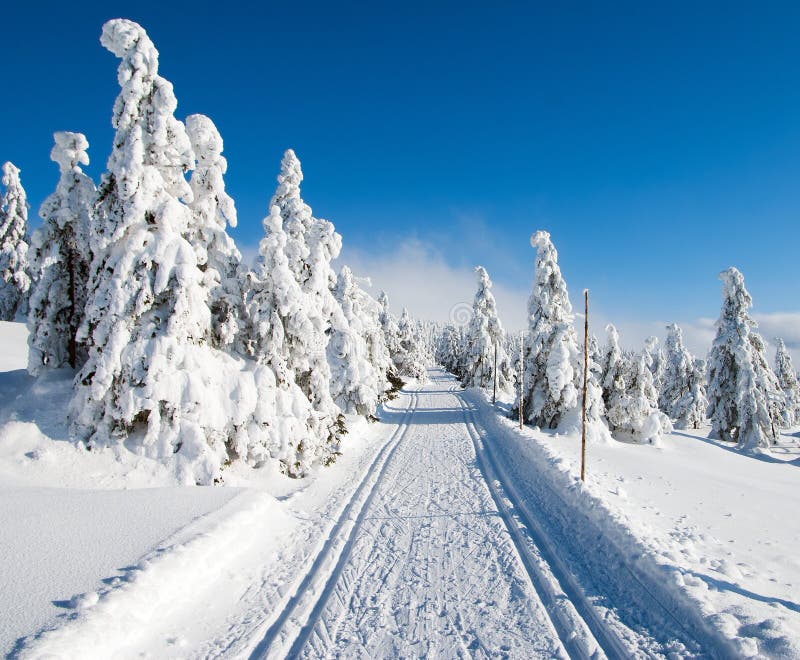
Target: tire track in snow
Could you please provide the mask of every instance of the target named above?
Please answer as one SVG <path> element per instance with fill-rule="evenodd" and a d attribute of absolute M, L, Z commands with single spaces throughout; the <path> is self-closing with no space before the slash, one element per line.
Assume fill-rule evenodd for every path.
<path fill-rule="evenodd" d="M 414 431 L 405 441 L 379 485 L 379 491 L 354 539 L 350 558 L 343 557 L 339 578 L 319 604 L 317 616 L 310 619 L 304 634 L 293 644 L 288 657 L 532 657 L 564 657 L 568 656 L 526 572 L 495 506 L 489 489 L 475 461 L 473 446 L 454 392 L 458 386 L 452 379 L 433 376 L 433 385 L 444 384 L 448 389 L 422 390 L 427 406 L 420 406 L 412 424 Z"/>
<path fill-rule="evenodd" d="M 585 596 L 569 574 L 556 570 L 554 559 L 557 556 L 541 534 L 533 534 L 536 528 L 525 514 L 513 492 L 500 481 L 496 464 L 481 435 L 474 417 L 473 408 L 465 402 L 460 394 L 456 393 L 481 471 L 504 522 L 514 542 L 523 565 L 552 622 L 571 658 L 628 658 L 632 651 L 608 628 L 588 602 Z"/>
<path fill-rule="evenodd" d="M 607 655 L 611 657 L 649 657 L 665 655 L 729 657 L 731 650 L 725 640 L 707 634 L 703 627 L 695 625 L 694 618 L 699 613 L 685 610 L 685 604 L 677 602 L 668 594 L 664 600 L 651 588 L 644 583 L 633 566 L 626 562 L 621 551 L 616 551 L 614 566 L 606 566 L 606 570 L 615 573 L 613 580 L 617 585 L 613 592 L 628 599 L 627 607 L 644 608 L 648 614 L 648 623 L 638 622 L 635 630 L 626 625 L 616 612 L 605 613 L 594 605 L 581 586 L 578 579 L 556 550 L 552 536 L 539 521 L 526 498 L 520 495 L 502 462 L 498 460 L 491 441 L 484 442 L 490 435 L 484 426 L 476 421 L 476 406 L 459 395 L 465 416 L 469 421 L 476 446 L 482 447 L 484 460 L 495 476 L 492 485 L 508 499 L 532 544 L 540 550 L 554 575 Z M 558 492 L 548 491 L 561 505 L 562 516 L 575 509 L 564 500 Z M 586 548 L 586 558 L 598 552 L 598 548 Z M 593 575 L 598 578 L 596 561 L 592 560 L 595 567 Z M 619 605 L 612 599 L 609 603 L 610 608 Z M 601 528 L 595 535 L 604 535 Z"/>
<path fill-rule="evenodd" d="M 310 617 L 312 626 L 319 614 L 319 603 L 325 601 L 337 578 L 350 547 L 361 518 L 395 450 L 407 432 L 418 401 L 418 390 L 412 390 L 410 404 L 404 413 L 400 424 L 369 466 L 350 500 L 326 536 L 319 551 L 310 558 L 307 569 L 300 574 L 304 576 L 294 588 L 289 590 L 284 603 L 278 608 L 276 617 L 266 624 L 267 628 L 261 639 L 249 655 L 251 659 L 279 657 L 287 655 L 285 649 L 291 644 L 292 648 L 307 632 Z"/>

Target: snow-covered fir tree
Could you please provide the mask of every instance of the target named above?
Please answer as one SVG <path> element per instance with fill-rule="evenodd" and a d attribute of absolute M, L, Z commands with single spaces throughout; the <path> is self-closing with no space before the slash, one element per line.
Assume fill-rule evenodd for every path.
<path fill-rule="evenodd" d="M 304 357 L 310 354 L 324 354 L 324 345 L 311 346 L 311 342 L 322 342 L 319 334 L 314 331 L 313 322 L 308 312 L 307 298 L 290 267 L 286 253 L 287 238 L 279 208 L 274 204 L 263 222 L 265 234 L 259 245 L 259 254 L 255 272 L 249 275 L 246 318 L 249 322 L 248 349 L 258 362 L 270 366 L 275 374 L 280 401 L 296 422 L 290 432 L 282 436 L 279 457 L 283 469 L 291 476 L 303 476 L 316 461 L 327 462 L 338 451 L 334 417 L 329 413 L 314 409 L 307 393 L 299 387 L 296 369 L 309 369 Z"/>
<path fill-rule="evenodd" d="M 628 378 L 630 366 L 626 357 L 622 352 L 619 345 L 619 335 L 613 323 L 606 326 L 607 339 L 603 353 L 601 366 L 602 370 L 601 381 L 602 396 L 607 417 L 612 426 L 616 426 L 618 422 L 624 422 L 627 416 L 626 407 L 626 397 L 628 389 Z"/>
<path fill-rule="evenodd" d="M 505 334 L 498 316 L 494 297 L 491 291 L 492 283 L 486 270 L 479 266 L 476 270 L 478 285 L 473 305 L 471 318 L 466 330 L 467 350 L 464 359 L 464 371 L 462 375 L 462 382 L 465 387 L 493 387 L 495 380 L 499 389 L 507 389 L 509 382 L 508 376 L 509 362 L 504 347 Z"/>
<path fill-rule="evenodd" d="M 18 313 L 22 315 L 27 314 L 27 301 L 31 282 L 28 272 L 28 252 L 30 241 L 28 234 L 28 206 L 26 194 L 20 182 L 20 170 L 12 162 L 6 162 L 2 167 L 3 176 L 2 180 L 5 190 L 0 205 L 0 291 L 0 320 L 13 321 Z"/>
<path fill-rule="evenodd" d="M 692 364 L 692 369 L 688 376 L 686 392 L 676 402 L 673 407 L 675 427 L 679 429 L 699 429 L 705 421 L 708 408 L 708 401 L 706 395 L 706 361 L 701 359 L 695 359 Z"/>
<path fill-rule="evenodd" d="M 278 185 L 269 207 L 277 207 L 286 237 L 285 251 L 288 267 L 302 291 L 304 308 L 308 321 L 302 328 L 285 327 L 289 366 L 330 436 L 328 447 L 332 457 L 336 452 L 336 440 L 341 411 L 332 398 L 332 380 L 339 377 L 341 370 L 346 368 L 346 354 L 340 359 L 334 351 L 328 352 L 329 339 L 336 321 L 338 329 L 346 325 L 340 308 L 333 297 L 332 288 L 336 280 L 329 262 L 338 255 L 341 248 L 341 237 L 335 232 L 331 223 L 315 218 L 310 207 L 302 200 L 300 188 L 303 178 L 300 162 L 290 148 L 284 154 L 277 179 Z"/>
<path fill-rule="evenodd" d="M 395 359 L 395 365 L 400 376 L 406 376 L 417 379 L 424 379 L 426 372 L 425 358 L 421 350 L 417 336 L 417 327 L 405 307 L 397 324 L 398 353 Z"/>
<path fill-rule="evenodd" d="M 644 354 L 646 363 L 653 376 L 653 381 L 656 391 L 660 393 L 662 387 L 663 375 L 665 367 L 665 351 L 659 344 L 658 337 L 652 336 L 645 339 Z"/>
<path fill-rule="evenodd" d="M 394 366 L 394 370 L 396 373 L 402 360 L 400 341 L 400 335 L 397 320 L 391 312 L 389 305 L 389 301 L 388 296 L 385 291 L 381 291 L 378 297 L 377 301 L 380 308 L 379 319 L 391 360 Z"/>
<path fill-rule="evenodd" d="M 243 303 L 242 278 L 240 273 L 241 255 L 225 228 L 229 225 L 234 228 L 237 223 L 237 214 L 234 202 L 225 190 L 224 175 L 227 170 L 227 160 L 222 156 L 223 141 L 212 120 L 202 114 L 194 114 L 186 118 L 186 128 L 196 160 L 190 180 L 192 199 L 189 205 L 192 212 L 192 224 L 187 237 L 195 248 L 198 264 L 206 280 L 205 285 L 210 291 L 209 304 L 212 315 L 212 343 L 217 347 L 231 346 L 238 336 Z"/>
<path fill-rule="evenodd" d="M 334 328 L 330 344 L 331 349 L 337 353 L 337 358 L 342 367 L 339 371 L 339 378 L 332 383 L 334 399 L 344 412 L 360 414 L 366 416 L 374 416 L 378 402 L 388 387 L 386 376 L 388 364 L 388 351 L 385 347 L 385 341 L 377 343 L 368 310 L 363 306 L 366 301 L 364 292 L 360 291 L 349 267 L 343 266 L 340 270 L 334 292 L 337 301 L 341 307 L 345 323 L 341 329 Z"/>
<path fill-rule="evenodd" d="M 117 75 L 122 90 L 114 105 L 112 123 L 116 131 L 107 171 L 101 181 L 90 243 L 92 254 L 86 314 L 77 339 L 87 344 L 88 358 L 77 378 L 70 410 L 71 434 L 92 448 L 121 443 L 140 454 L 169 461 L 183 482 L 208 483 L 219 477 L 223 462 L 237 457 L 256 466 L 268 460 L 284 427 L 276 412 L 275 374 L 268 366 L 255 367 L 209 346 L 207 339 L 211 333 L 210 292 L 194 246 L 185 237 L 192 235 L 197 217 L 191 212 L 192 190 L 184 175 L 196 161 L 184 124 L 173 116 L 177 103 L 171 84 L 158 74 L 158 53 L 142 27 L 128 20 L 115 19 L 104 25 L 100 43 L 121 59 Z"/>
<path fill-rule="evenodd" d="M 35 376 L 44 368 L 56 368 L 67 365 L 73 368 L 82 365 L 86 358 L 86 349 L 77 339 L 77 332 L 84 318 L 90 265 L 92 257 L 89 247 L 96 190 L 93 181 L 81 170 L 81 165 L 88 165 L 88 141 L 81 133 L 57 132 L 54 136 L 55 143 L 50 157 L 59 166 L 60 178 L 55 191 L 44 201 L 39 212 L 44 224 L 32 235 L 30 254 L 30 269 L 33 276 L 28 315 L 29 344 L 28 371 Z"/>
<path fill-rule="evenodd" d="M 800 424 L 800 387 L 791 356 L 785 345 L 784 340 L 779 337 L 776 341 L 775 372 L 779 386 L 783 392 L 785 401 L 783 412 L 785 425 L 789 426 Z"/>
<path fill-rule="evenodd" d="M 441 330 L 438 337 L 435 355 L 435 361 L 442 366 L 449 372 L 458 376 L 457 372 L 459 363 L 459 335 L 457 329 L 451 324 L 447 324 Z"/>
<path fill-rule="evenodd" d="M 681 328 L 675 324 L 666 325 L 667 333 L 665 345 L 665 355 L 663 375 L 659 398 L 659 408 L 673 419 L 678 418 L 677 405 L 690 390 L 690 379 L 694 370 L 693 358 L 683 343 Z"/>
<path fill-rule="evenodd" d="M 756 330 L 757 324 L 748 314 L 753 302 L 745 287 L 744 276 L 733 266 L 719 275 L 723 285 L 723 301 L 716 333 L 709 356 L 708 367 L 708 383 L 709 417 L 712 423 L 712 434 L 724 440 L 737 442 L 740 449 L 747 451 L 768 450 L 777 435 L 773 406 L 775 397 L 779 396 L 777 380 L 766 362 L 763 342 Z"/>
<path fill-rule="evenodd" d="M 563 415 L 578 406 L 578 393 L 576 387 L 576 367 L 578 363 L 578 351 L 571 306 L 566 285 L 562 277 L 557 260 L 558 255 L 548 232 L 538 231 L 531 236 L 531 244 L 537 251 L 533 288 L 528 304 L 529 329 L 524 348 L 524 386 L 523 399 L 524 419 L 541 427 L 556 428 Z"/>
<path fill-rule="evenodd" d="M 596 336 L 591 335 L 589 339 L 588 350 L 588 367 L 586 389 L 586 435 L 587 441 L 596 444 L 609 443 L 612 438 L 605 416 L 605 407 L 603 399 L 601 356 Z M 566 431 L 581 432 L 582 418 L 582 403 L 565 415 L 565 420 L 560 426 Z M 582 395 L 582 388 L 584 352 L 580 351 L 579 356 L 578 371 Z"/>

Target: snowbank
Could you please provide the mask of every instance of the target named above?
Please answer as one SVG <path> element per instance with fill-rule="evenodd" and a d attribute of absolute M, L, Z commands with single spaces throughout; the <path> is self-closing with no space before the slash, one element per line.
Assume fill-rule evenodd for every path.
<path fill-rule="evenodd" d="M 742 657 L 800 657 L 800 555 L 800 526 L 795 515 L 800 508 L 800 448 L 788 434 L 770 458 L 755 459 L 706 438 L 707 430 L 666 434 L 660 447 L 630 443 L 590 444 L 587 450 L 587 485 L 580 485 L 580 435 L 516 429 L 516 423 L 491 410 L 484 394 L 475 390 L 468 393 L 493 439 L 493 447 L 531 505 L 549 509 L 550 517 L 561 516 L 563 526 L 592 547 L 592 554 L 601 556 L 608 550 L 607 561 L 628 566 L 662 602 L 677 613 L 683 625 L 691 625 L 709 641 L 730 639 L 729 653 Z M 602 567 L 594 567 L 593 581 L 602 580 Z M 575 542 L 557 536 L 553 530 L 555 542 Z"/>

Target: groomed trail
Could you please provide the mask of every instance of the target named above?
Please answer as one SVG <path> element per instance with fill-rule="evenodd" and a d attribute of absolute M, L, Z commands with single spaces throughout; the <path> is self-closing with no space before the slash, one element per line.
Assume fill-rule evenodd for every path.
<path fill-rule="evenodd" d="M 579 484 L 567 482 L 536 457 L 534 441 L 516 432 L 478 391 L 463 391 L 453 377 L 439 369 L 430 369 L 427 383 L 408 388 L 381 409 L 381 423 L 372 426 L 366 448 L 337 463 L 338 476 L 323 470 L 315 486 L 280 501 L 258 490 L 244 490 L 223 510 L 201 518 L 143 560 L 124 577 L 111 579 L 93 598 L 97 604 L 20 643 L 13 657 L 328 658 L 462 657 L 569 658 L 733 657 L 728 641 L 707 626 L 698 607 L 675 588 L 669 575 L 595 506 Z"/>
<path fill-rule="evenodd" d="M 384 447 L 388 455 L 364 493 L 355 492 L 352 509 L 345 512 L 324 551 L 317 557 L 297 595 L 280 612 L 252 650 L 250 658 L 383 657 L 533 657 L 610 658 L 713 655 L 706 648 L 715 641 L 696 634 L 664 604 L 615 556 L 608 567 L 613 572 L 583 587 L 570 566 L 586 567 L 584 562 L 562 557 L 547 533 L 561 521 L 536 519 L 552 515 L 544 507 L 538 513 L 525 506 L 513 485 L 504 483 L 503 457 L 481 423 L 478 402 L 472 401 L 446 372 L 432 368 L 429 381 L 416 391 L 394 438 Z M 614 581 L 613 602 L 595 591 Z M 585 546 L 578 550 L 590 556 L 595 549 Z"/>

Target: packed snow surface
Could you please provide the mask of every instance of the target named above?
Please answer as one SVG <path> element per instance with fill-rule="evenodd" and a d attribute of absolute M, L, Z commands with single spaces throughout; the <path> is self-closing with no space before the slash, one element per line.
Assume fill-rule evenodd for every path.
<path fill-rule="evenodd" d="M 176 487 L 174 473 L 159 462 L 121 449 L 87 452 L 68 442 L 62 413 L 69 398 L 72 372 L 60 369 L 36 381 L 18 368 L 25 364 L 24 333 L 16 324 L 2 324 L 5 372 L 0 373 L 0 595 L 0 650 L 15 657 L 320 657 L 474 656 L 547 657 L 797 657 L 800 653 L 800 561 L 797 557 L 800 453 L 795 436 L 784 434 L 772 458 L 745 456 L 703 437 L 703 431 L 668 433 L 658 446 L 614 442 L 590 444 L 587 484 L 577 479 L 579 436 L 529 428 L 519 431 L 502 403 L 492 407 L 482 390 L 463 390 L 451 376 L 434 368 L 425 384 L 410 382 L 399 396 L 378 409 L 379 424 L 352 423 L 338 462 L 300 481 L 237 464 L 224 473 L 227 488 Z"/>

